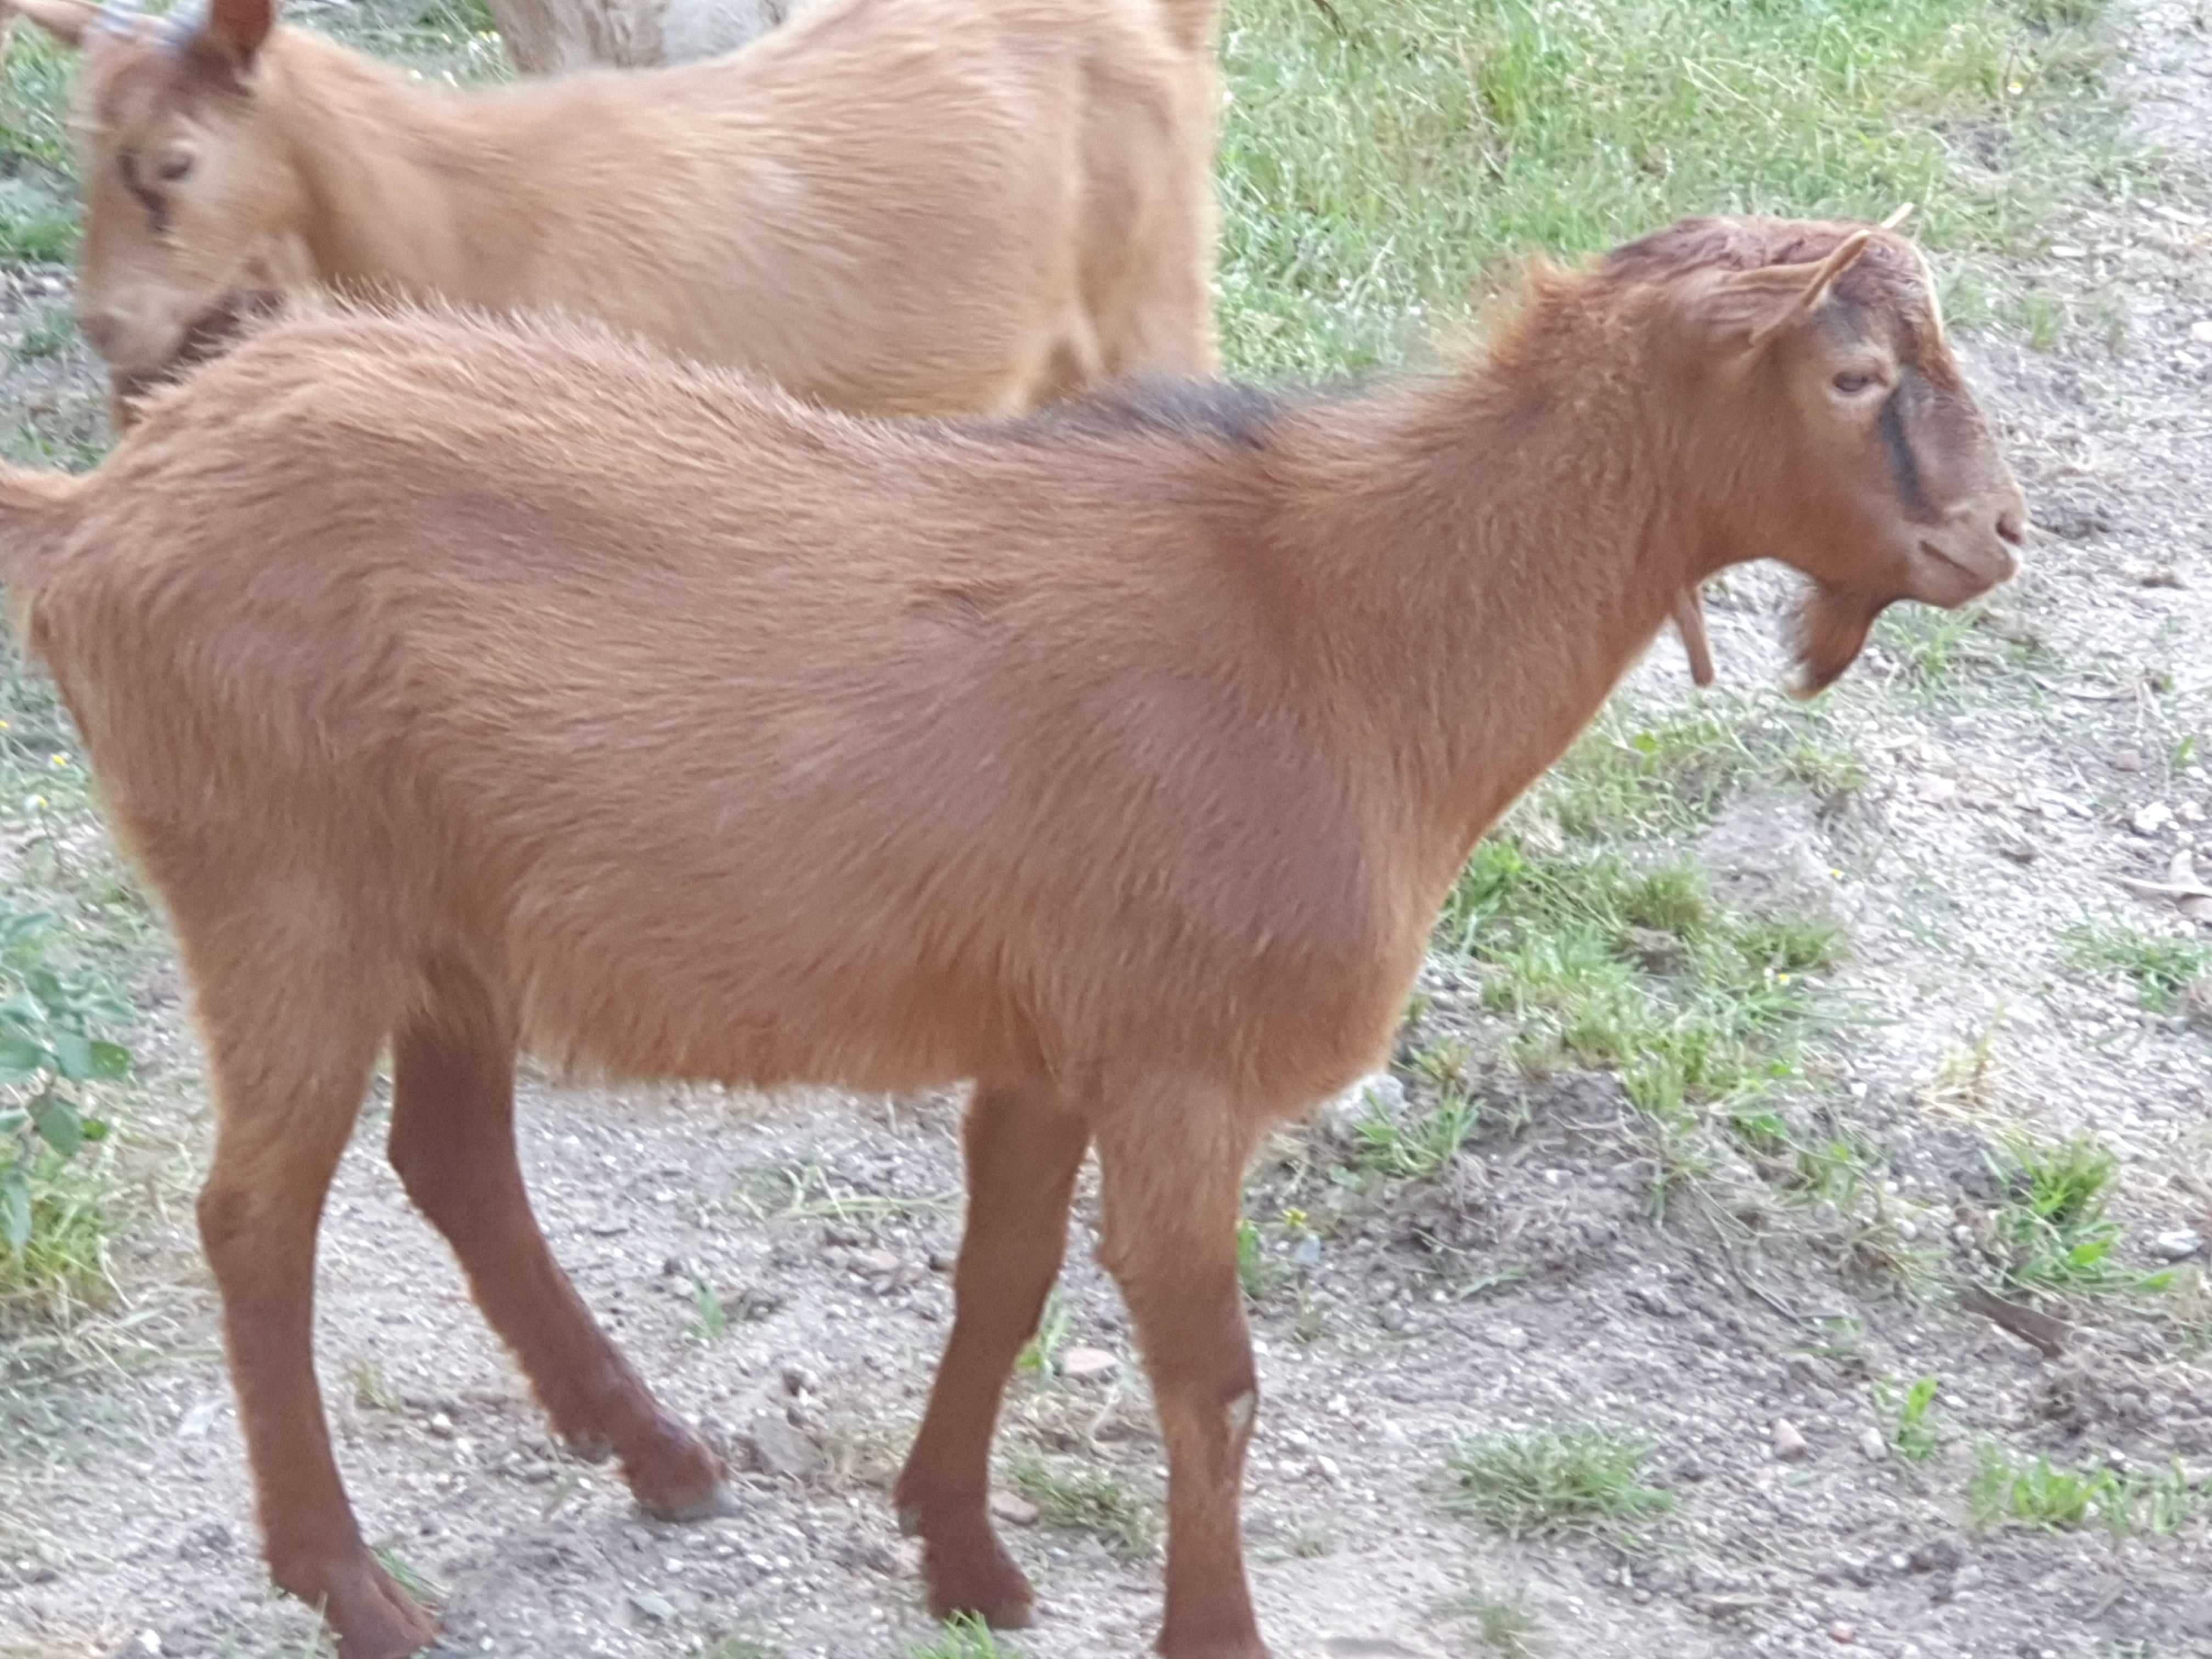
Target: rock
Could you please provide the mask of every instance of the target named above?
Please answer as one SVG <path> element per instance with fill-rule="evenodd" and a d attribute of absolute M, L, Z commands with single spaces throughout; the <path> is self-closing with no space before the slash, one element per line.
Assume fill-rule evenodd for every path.
<path fill-rule="evenodd" d="M 1093 1347 L 1079 1346 L 1067 1351 L 1060 1362 L 1059 1370 L 1066 1377 L 1076 1382 L 1103 1381 L 1111 1376 L 1119 1370 L 1120 1361 L 1115 1354 Z"/>
<path fill-rule="evenodd" d="M 785 1394 L 796 1397 L 815 1391 L 816 1384 L 811 1375 L 802 1367 L 793 1364 L 785 1366 L 781 1372 L 780 1381 Z"/>
<path fill-rule="evenodd" d="M 428 1431 L 433 1437 L 451 1441 L 455 1436 L 455 1428 L 452 1419 L 447 1413 L 441 1411 L 433 1413 L 428 1422 Z"/>
<path fill-rule="evenodd" d="M 1880 1462 L 1887 1458 L 1888 1449 L 1887 1443 L 1879 1427 L 1869 1427 L 1863 1432 L 1858 1440 L 1859 1449 L 1869 1461 Z"/>
<path fill-rule="evenodd" d="M 161 1636 L 155 1630 L 148 1629 L 139 1632 L 133 1644 L 134 1652 L 149 1656 L 159 1656 L 164 1651 Z"/>
<path fill-rule="evenodd" d="M 2125 773 L 2138 773 L 2146 769 L 2147 761 L 2141 750 L 2131 747 L 2124 747 L 2113 752 L 2107 762 L 2113 769 Z"/>
<path fill-rule="evenodd" d="M 1632 926 L 1628 931 L 1627 948 L 1650 973 L 1663 975 L 1680 969 L 1686 959 L 1686 948 L 1681 938 L 1666 930 Z"/>
<path fill-rule="evenodd" d="M 2212 344 L 2212 319 L 2200 319 L 2191 324 L 2190 330 L 2190 338 L 2194 343 L 2201 344 Z"/>
<path fill-rule="evenodd" d="M 994 1492 L 990 1498 L 990 1510 L 994 1516 L 1012 1525 L 1026 1527 L 1034 1524 L 1040 1516 L 1037 1506 L 1018 1494 L 1007 1492 Z"/>
<path fill-rule="evenodd" d="M 856 1251 L 849 1260 L 848 1265 L 853 1271 L 867 1277 L 885 1276 L 896 1273 L 900 1265 L 899 1257 L 885 1249 Z"/>
<path fill-rule="evenodd" d="M 1404 1083 L 1385 1069 L 1364 1078 L 1340 1094 L 1320 1106 L 1313 1120 L 1326 1138 L 1338 1146 L 1350 1147 L 1361 1143 L 1360 1125 L 1379 1115 L 1394 1122 L 1401 1120 L 1407 1111 L 1408 1102 Z"/>
<path fill-rule="evenodd" d="M 653 1592 L 631 1592 L 629 1599 L 631 1606 L 641 1620 L 649 1624 L 661 1624 L 672 1621 L 677 1617 L 677 1610 L 668 1599 Z"/>
<path fill-rule="evenodd" d="M 1810 1446 L 1803 1434 L 1789 1419 L 1778 1418 L 1772 1421 L 1771 1431 L 1771 1446 L 1776 1457 L 1785 1462 L 1802 1461 L 1809 1455 Z"/>
<path fill-rule="evenodd" d="M 2159 1233 L 2149 1241 L 2152 1251 L 2162 1259 L 2169 1261 L 2183 1261 L 2203 1249 L 2204 1241 L 2202 1236 L 2191 1228 L 2181 1228 Z"/>
<path fill-rule="evenodd" d="M 1828 1633 L 1832 1640 L 1839 1644 L 1850 1644 L 1856 1641 L 1856 1630 L 1854 1626 L 1848 1621 L 1838 1620 L 1831 1624 Z"/>
<path fill-rule="evenodd" d="M 1952 1577 L 1951 1582 L 1954 1590 L 1963 1592 L 1976 1589 L 1984 1582 L 1986 1576 L 1984 1570 L 1976 1565 L 1968 1565 L 1960 1568 Z"/>
<path fill-rule="evenodd" d="M 1955 1571 L 1961 1562 L 1961 1552 L 1956 1541 L 1948 1537 L 1939 1537 L 1923 1543 L 1913 1550 L 1906 1563 L 1911 1571 L 1917 1573 Z"/>
<path fill-rule="evenodd" d="M 2172 821 L 2172 809 L 2165 802 L 2154 800 L 2137 809 L 2130 817 L 2129 822 L 2136 833 L 2148 836 L 2157 835 Z"/>
<path fill-rule="evenodd" d="M 767 1473 L 801 1480 L 811 1476 L 821 1467 L 822 1458 L 817 1448 L 780 1414 L 762 1413 L 752 1418 L 745 1437 L 754 1465 Z"/>

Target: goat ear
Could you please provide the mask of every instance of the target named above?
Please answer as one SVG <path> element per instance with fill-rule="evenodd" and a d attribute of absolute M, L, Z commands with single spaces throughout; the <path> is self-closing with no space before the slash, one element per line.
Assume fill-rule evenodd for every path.
<path fill-rule="evenodd" d="M 1684 589 L 1675 602 L 1672 618 L 1684 647 L 1694 684 L 1701 688 L 1711 686 L 1715 677 L 1709 640 L 1703 615 L 1699 584 L 1694 582 Z"/>
<path fill-rule="evenodd" d="M 1850 667 L 1863 649 L 1874 622 L 1886 606 L 1884 602 L 1837 589 L 1820 587 L 1807 599 L 1796 617 L 1795 650 L 1799 672 L 1789 690 L 1797 700 L 1808 700 L 1827 688 Z"/>
<path fill-rule="evenodd" d="M 274 0 L 210 0 L 205 15 L 191 38 L 190 49 L 195 58 L 234 79 L 247 72 L 274 23 Z"/>
<path fill-rule="evenodd" d="M 6 27 L 11 33 L 15 17 L 27 18 L 61 43 L 72 47 L 81 46 L 86 32 L 100 15 L 98 7 L 76 0 L 7 0 L 8 18 Z"/>
<path fill-rule="evenodd" d="M 1808 276 L 1804 265 L 1778 268 L 1775 276 L 1797 278 L 1795 291 L 1786 302 L 1753 331 L 1751 343 L 1754 349 L 1812 315 L 1828 298 L 1839 277 L 1864 253 L 1875 234 L 1871 229 L 1861 229 L 1846 237 L 1830 254 L 1811 268 Z"/>

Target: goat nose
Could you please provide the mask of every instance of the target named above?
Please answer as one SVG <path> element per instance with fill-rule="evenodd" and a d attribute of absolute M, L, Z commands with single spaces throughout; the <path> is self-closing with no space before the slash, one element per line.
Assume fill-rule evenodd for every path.
<path fill-rule="evenodd" d="M 1998 514 L 1995 526 L 1996 534 L 2007 544 L 2016 547 L 2024 544 L 2027 521 L 2024 511 L 2016 507 L 2008 507 Z"/>
<path fill-rule="evenodd" d="M 110 311 L 94 311 L 80 315 L 80 326 L 87 339 L 103 357 L 112 357 L 124 334 L 124 324 L 119 316 Z"/>

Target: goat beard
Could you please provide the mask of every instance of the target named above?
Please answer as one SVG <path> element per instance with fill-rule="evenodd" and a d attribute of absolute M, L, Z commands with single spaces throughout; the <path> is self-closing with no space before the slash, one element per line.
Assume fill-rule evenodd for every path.
<path fill-rule="evenodd" d="M 1863 651 L 1873 623 L 1890 601 L 1871 594 L 1821 584 L 1807 596 L 1794 617 L 1792 653 L 1799 672 L 1790 690 L 1799 700 L 1809 699 L 1827 688 L 1849 668 Z"/>

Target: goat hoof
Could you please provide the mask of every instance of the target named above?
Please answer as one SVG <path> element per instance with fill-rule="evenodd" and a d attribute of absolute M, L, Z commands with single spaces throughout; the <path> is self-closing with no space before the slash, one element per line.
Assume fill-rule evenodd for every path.
<path fill-rule="evenodd" d="M 323 1596 L 325 1620 L 337 1637 L 339 1659 L 404 1659 L 434 1644 L 440 1635 L 438 1622 L 408 1596 L 380 1566 L 365 1556 L 355 1569 L 337 1577 Z"/>
<path fill-rule="evenodd" d="M 726 1486 L 718 1482 L 703 1498 L 657 1507 L 640 1498 L 641 1505 L 658 1520 L 677 1523 L 690 1523 L 717 1519 L 736 1518 L 746 1512 Z"/>
<path fill-rule="evenodd" d="M 971 1555 L 954 1565 L 931 1550 L 924 1567 L 932 1616 L 942 1621 L 959 1614 L 980 1617 L 992 1628 L 1006 1630 L 1027 1628 L 1032 1621 L 1036 1597 L 1025 1577 L 994 1540 L 988 1555 L 980 1559 Z"/>

